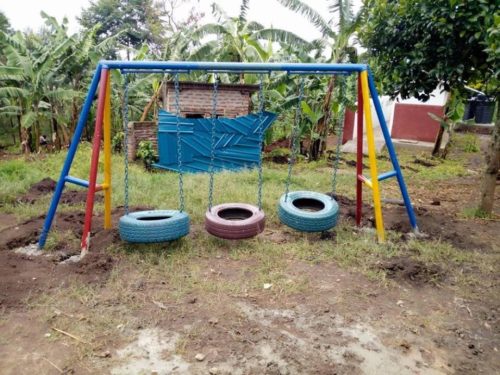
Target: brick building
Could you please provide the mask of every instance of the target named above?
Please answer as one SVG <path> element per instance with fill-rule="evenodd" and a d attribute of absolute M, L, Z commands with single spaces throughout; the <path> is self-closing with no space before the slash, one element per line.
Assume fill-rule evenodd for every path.
<path fill-rule="evenodd" d="M 218 84 L 217 112 L 217 116 L 232 118 L 249 114 L 252 110 L 251 95 L 258 91 L 259 85 L 231 84 Z M 180 90 L 179 102 L 181 115 L 188 118 L 211 118 L 212 110 L 213 83 L 180 82 L 179 88 Z M 131 160 L 135 159 L 136 150 L 139 142 L 146 140 L 151 141 L 155 149 L 157 149 L 157 122 L 131 122 L 129 125 L 129 152 L 128 156 Z M 173 82 L 167 81 L 162 85 L 159 97 L 162 108 L 170 112 L 175 113 L 175 90 Z"/>

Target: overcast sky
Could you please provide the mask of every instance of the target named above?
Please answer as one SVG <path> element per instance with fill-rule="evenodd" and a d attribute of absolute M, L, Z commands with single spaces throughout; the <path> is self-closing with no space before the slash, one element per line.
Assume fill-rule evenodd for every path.
<path fill-rule="evenodd" d="M 88 7 L 90 0 L 0 0 L 0 10 L 5 13 L 14 29 L 23 30 L 30 28 L 37 30 L 43 23 L 40 13 L 42 10 L 61 21 L 64 16 L 69 18 L 70 32 L 77 32 L 79 27 L 76 17 L 80 14 L 82 8 Z M 258 21 L 266 26 L 273 26 L 291 31 L 308 40 L 314 39 L 320 36 L 318 31 L 302 17 L 284 8 L 276 0 L 250 0 L 250 10 L 247 17 L 251 20 Z M 215 0 L 231 16 L 239 14 L 240 1 L 234 0 Z M 213 0 L 191 0 L 206 16 L 204 22 L 212 22 L 210 6 Z M 307 0 L 307 4 L 319 11 L 328 18 L 327 0 Z M 188 7 L 184 6 L 177 14 L 182 17 Z"/>

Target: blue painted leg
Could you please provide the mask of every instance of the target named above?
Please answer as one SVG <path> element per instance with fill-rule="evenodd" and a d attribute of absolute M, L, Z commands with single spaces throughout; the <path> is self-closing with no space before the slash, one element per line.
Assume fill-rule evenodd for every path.
<path fill-rule="evenodd" d="M 416 218 L 402 173 L 387 125 L 384 117 L 381 105 L 371 70 L 368 67 L 368 79 L 369 87 L 373 101 L 381 127 L 385 141 L 390 157 L 399 185 L 405 205 L 411 226 L 416 233 L 418 233 L 418 227 Z"/>
<path fill-rule="evenodd" d="M 65 183 L 66 176 L 68 176 L 75 155 L 79 144 L 82 133 L 87 121 L 88 115 L 89 114 L 100 79 L 101 65 L 99 64 L 96 69 L 85 100 L 83 106 L 68 152 L 67 156 L 58 181 L 55 190 L 44 224 L 38 243 L 38 246 L 41 250 L 45 246 L 46 240 L 52 224 Z"/>

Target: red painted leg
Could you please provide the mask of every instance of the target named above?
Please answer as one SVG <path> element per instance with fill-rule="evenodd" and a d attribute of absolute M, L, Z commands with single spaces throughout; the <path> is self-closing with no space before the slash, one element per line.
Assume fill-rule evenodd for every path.
<path fill-rule="evenodd" d="M 357 150 L 356 173 L 357 177 L 356 186 L 356 222 L 357 226 L 361 226 L 362 210 L 362 180 L 357 176 L 361 176 L 363 172 L 363 102 L 362 89 L 360 75 L 358 75 L 358 98 L 357 121 Z"/>
<path fill-rule="evenodd" d="M 109 69 L 102 69 L 100 80 L 95 127 L 93 141 L 91 164 L 89 180 L 89 185 L 87 195 L 85 218 L 81 244 L 82 256 L 88 251 L 94 202 L 95 195 L 99 156 L 103 122 L 106 90 L 106 84 L 109 73 Z"/>

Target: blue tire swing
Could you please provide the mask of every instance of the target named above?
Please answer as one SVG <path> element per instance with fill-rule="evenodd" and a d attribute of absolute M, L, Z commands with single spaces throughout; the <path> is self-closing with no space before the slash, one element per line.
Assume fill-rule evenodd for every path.
<path fill-rule="evenodd" d="M 141 211 L 129 213 L 129 186 L 128 139 L 128 103 L 129 85 L 128 76 L 125 72 L 124 95 L 124 107 L 123 111 L 124 127 L 124 141 L 125 179 L 124 183 L 125 191 L 125 215 L 120 218 L 119 223 L 119 233 L 122 240 L 133 243 L 156 243 L 176 240 L 185 236 L 189 233 L 190 227 L 190 219 L 187 213 L 184 212 L 184 200 L 183 179 L 181 149 L 181 136 L 179 118 L 180 118 L 179 89 L 179 73 L 175 73 L 174 77 L 175 93 L 175 102 L 177 117 L 177 150 L 179 193 L 179 210 L 153 210 Z"/>
<path fill-rule="evenodd" d="M 339 210 L 339 206 L 337 202 L 334 198 L 336 187 L 336 177 L 340 154 L 340 148 L 342 136 L 339 133 L 339 139 L 337 145 L 337 156 L 333 167 L 332 190 L 332 196 L 312 191 L 289 191 L 293 169 L 299 150 L 299 126 L 302 114 L 301 105 L 304 95 L 304 78 L 301 77 L 299 85 L 299 94 L 291 136 L 292 150 L 288 165 L 288 172 L 286 180 L 285 192 L 280 198 L 278 205 L 278 215 L 282 223 L 295 230 L 305 232 L 319 232 L 326 231 L 336 226 L 338 220 Z"/>
<path fill-rule="evenodd" d="M 235 240 L 254 237 L 263 231 L 265 227 L 265 215 L 262 209 L 262 190 L 263 182 L 261 149 L 259 151 L 258 174 L 258 202 L 257 206 L 245 203 L 226 203 L 213 206 L 214 178 L 215 141 L 217 109 L 218 88 L 217 75 L 214 73 L 214 80 L 212 100 L 211 152 L 208 207 L 205 216 L 205 228 L 207 232 L 219 238 Z M 264 108 L 263 85 L 263 78 L 260 74 L 259 95 L 259 109 L 258 124 L 259 144 L 262 148 L 263 134 L 263 112 Z"/>

